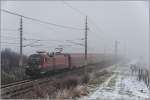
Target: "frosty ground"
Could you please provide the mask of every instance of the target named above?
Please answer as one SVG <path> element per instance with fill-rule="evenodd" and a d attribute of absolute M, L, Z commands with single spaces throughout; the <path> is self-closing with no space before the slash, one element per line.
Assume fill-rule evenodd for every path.
<path fill-rule="evenodd" d="M 95 88 L 94 87 L 94 91 L 90 92 L 88 96 L 83 97 L 83 99 L 90 99 L 107 100 L 150 100 L 150 92 L 148 88 L 143 81 L 138 81 L 137 76 L 136 74 L 132 74 L 130 68 L 131 67 L 127 64 L 128 65 L 117 65 L 113 71 L 115 73 L 107 79 L 104 83 Z"/>

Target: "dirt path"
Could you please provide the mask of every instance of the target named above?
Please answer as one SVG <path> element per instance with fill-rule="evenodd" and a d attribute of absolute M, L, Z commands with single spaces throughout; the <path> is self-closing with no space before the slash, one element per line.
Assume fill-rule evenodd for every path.
<path fill-rule="evenodd" d="M 107 100 L 150 100 L 150 92 L 149 90 L 143 81 L 138 81 L 136 76 L 131 74 L 131 72 L 129 66 L 125 65 L 127 66 L 123 65 L 125 66 L 118 66 L 114 71 L 113 70 L 114 74 L 108 78 L 105 82 L 98 87 L 96 89 L 94 92 L 89 94 L 89 95 L 85 97 L 83 98 L 90 99 Z"/>

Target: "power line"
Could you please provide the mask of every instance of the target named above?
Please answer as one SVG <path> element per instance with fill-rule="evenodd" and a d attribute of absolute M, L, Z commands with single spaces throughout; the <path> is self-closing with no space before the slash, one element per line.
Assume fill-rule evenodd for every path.
<path fill-rule="evenodd" d="M 43 44 L 45 45 L 42 44 L 34 44 L 35 42 L 36 41 L 33 42 L 25 45 L 22 47 L 55 47 L 59 46 L 66 47 L 71 47 L 78 46 L 83 47 L 83 45 L 79 43 L 71 42 L 69 42 L 73 44 L 72 45 L 64 44 L 59 44 L 55 46 L 49 45 L 51 46 L 47 45 Z M 10 42 L 12 43 L 8 42 L 2 42 L 1 41 L 2 45 L 7 46 L 5 45 L 12 46 L 20 47 L 19 44 L 20 43 L 14 43 Z M 17 44 L 18 44 L 18 45 L 17 46 Z"/>
<path fill-rule="evenodd" d="M 62 40 L 49 39 L 41 39 L 29 38 L 24 38 L 24 40 L 31 40 L 44 41 L 52 41 L 63 42 Z"/>
<path fill-rule="evenodd" d="M 75 42 L 70 41 L 66 41 L 68 42 L 76 45 L 84 46 L 84 44 Z"/>
<path fill-rule="evenodd" d="M 52 39 L 42 39 L 30 38 L 25 38 L 24 36 L 23 40 L 28 41 L 29 40 L 33 40 L 46 41 L 56 41 L 61 42 L 66 40 L 62 40 Z M 19 39 L 21 37 L 16 37 L 8 35 L 4 36 L 6 35 L 2 35 L 1 38 L 5 38 L 3 37 L 8 38 L 15 39 Z M 26 33 L 26 32 L 25 31 L 25 33 Z M 11 33 L 10 32 L 10 34 L 11 34 Z"/>
<path fill-rule="evenodd" d="M 88 15 L 88 19 L 92 22 L 94 23 L 98 30 L 98 31 L 102 32 L 101 29 L 100 29 L 98 24 L 96 23 L 93 22 L 95 21 L 91 20 L 93 19 L 89 17 L 89 15 L 76 8 L 71 5 L 63 0 L 63 3 L 68 7 L 79 13 L 80 15 L 87 16 Z M 90 30 L 88 27 L 86 28 L 89 30 Z"/>
<path fill-rule="evenodd" d="M 79 39 L 66 40 L 62 40 L 52 39 L 43 39 L 29 38 L 23 38 L 24 41 L 36 41 L 40 42 L 44 41 L 49 42 L 53 41 L 60 42 L 66 42 L 76 44 L 81 45 L 83 44 L 75 42 L 73 41 L 80 40 L 85 40 L 83 38 Z M 7 36 L 0 36 L 3 37 L 17 40 L 19 39 L 19 37 Z"/>
<path fill-rule="evenodd" d="M 30 46 L 39 41 L 40 40 L 37 40 L 33 42 L 25 45 L 22 47 L 25 47 Z"/>
<path fill-rule="evenodd" d="M 84 16 L 87 16 L 88 15 L 88 19 L 93 23 L 94 23 L 97 28 L 100 32 L 103 32 L 100 28 L 98 24 L 94 22 L 92 18 L 90 17 L 89 16 L 89 15 L 76 8 L 71 5 L 63 0 L 63 3 L 67 6 L 80 14 Z"/>
<path fill-rule="evenodd" d="M 84 44 L 76 42 L 75 42 L 72 40 L 57 40 L 51 39 L 47 40 L 35 39 L 24 39 L 27 40 L 33 40 L 35 41 L 26 45 L 24 45 L 24 47 L 29 46 L 30 46 L 35 43 L 40 42 L 41 43 L 43 41 L 50 42 L 51 41 L 55 41 L 60 43 L 65 42 L 70 43 L 75 45 L 84 46 Z M 37 46 L 44 46 L 40 44 L 40 45 Z M 78 40 L 79 40 L 79 39 L 78 38 Z M 81 38 L 81 40 L 82 40 L 82 39 Z M 63 43 L 63 45 L 64 45 L 64 44 Z"/>
<path fill-rule="evenodd" d="M 72 41 L 81 40 L 85 40 L 83 38 L 73 39 L 69 40 L 69 39 L 64 40 L 54 39 L 42 39 L 30 38 L 24 38 L 24 40 L 32 40 L 45 41 L 54 41 L 61 42 Z"/>
<path fill-rule="evenodd" d="M 19 45 L 13 44 L 1 44 L 1 46 L 12 46 L 19 47 Z"/>
<path fill-rule="evenodd" d="M 37 19 L 29 17 L 16 13 L 3 9 L 1 9 L 1 11 L 11 14 L 25 18 L 30 20 L 39 22 L 44 24 L 51 25 L 62 28 L 74 29 L 75 30 L 85 30 L 83 29 L 78 28 L 67 26 L 55 24 L 50 22 L 44 21 Z"/>
<path fill-rule="evenodd" d="M 46 47 L 46 48 L 51 47 L 55 47 L 53 48 L 60 47 L 66 48 L 69 47 L 76 47 L 74 46 L 78 47 L 76 46 L 84 47 L 79 45 L 74 44 L 70 45 L 66 44 L 58 44 L 54 46 L 52 45 L 47 45 L 43 44 L 45 45 L 41 44 L 34 45 L 36 44 L 28 46 L 29 47 L 43 47 L 41 48 Z"/>
<path fill-rule="evenodd" d="M 4 42 L 0 42 L 1 43 L 12 44 L 18 44 L 20 43 L 16 43 Z"/>
<path fill-rule="evenodd" d="M 75 42 L 68 40 L 66 40 L 62 41 L 64 40 L 60 41 L 59 40 L 56 42 L 63 43 L 61 42 L 67 43 L 65 42 L 70 43 L 76 45 L 83 46 L 84 44 L 76 42 Z M 56 41 L 56 40 L 55 39 L 55 41 Z"/>
<path fill-rule="evenodd" d="M 84 13 L 78 9 L 72 6 L 68 3 L 63 0 L 61 1 L 68 7 L 72 9 L 80 14 L 84 16 L 86 16 L 88 15 Z"/>
<path fill-rule="evenodd" d="M 19 29 L 10 29 L 6 28 L 8 29 L 4 28 L 1 28 L 0 30 L 3 31 L 19 31 Z"/>
<path fill-rule="evenodd" d="M 86 16 L 88 15 L 84 13 L 80 10 L 72 6 L 68 3 L 63 0 L 63 2 L 64 4 L 72 9 L 80 14 L 84 16 Z M 98 25 L 95 23 L 95 26 L 99 29 L 100 29 Z M 88 17 L 94 24 L 94 21 L 88 16 Z M 89 28 L 88 29 L 89 31 Z"/>
<path fill-rule="evenodd" d="M 7 36 L 1 36 L 1 40 L 3 38 L 15 39 L 17 39 L 15 40 L 19 39 L 19 37 Z"/>

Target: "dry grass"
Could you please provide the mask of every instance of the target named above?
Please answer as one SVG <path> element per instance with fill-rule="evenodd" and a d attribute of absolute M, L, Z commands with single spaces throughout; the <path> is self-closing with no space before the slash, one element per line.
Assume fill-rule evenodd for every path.
<path fill-rule="evenodd" d="M 49 98 L 64 99 L 75 98 L 80 97 L 84 95 L 87 95 L 88 93 L 88 92 L 85 86 L 80 85 L 84 83 L 82 82 L 86 83 L 89 78 L 88 76 L 84 75 L 83 76 L 85 77 L 81 77 L 76 75 L 77 76 L 73 75 L 75 76 L 70 76 L 60 79 L 55 79 L 55 81 L 49 84 L 46 85 L 48 86 L 44 86 L 47 88 L 42 88 L 35 82 L 37 84 L 34 84 L 33 91 L 36 98 Z"/>
<path fill-rule="evenodd" d="M 58 99 L 68 99 L 70 96 L 70 91 L 68 89 L 64 89 L 62 90 L 58 90 L 55 94 L 55 98 Z"/>
<path fill-rule="evenodd" d="M 86 84 L 98 84 L 105 80 L 103 77 L 104 76 L 106 76 L 104 75 L 108 73 L 105 71 L 101 72 L 94 72 L 90 74 L 88 74 L 86 73 L 81 76 L 77 75 L 72 76 L 68 76 L 61 79 L 54 79 L 56 80 L 52 83 L 54 84 L 50 84 L 48 90 L 47 88 L 46 92 L 41 89 L 42 88 L 36 87 L 37 86 L 39 85 L 35 85 L 35 89 L 36 90 L 35 93 L 37 97 L 42 98 L 46 98 L 44 97 L 50 98 L 61 99 L 65 99 L 80 98 L 81 96 L 85 96 L 88 95 L 89 92 L 86 86 Z"/>
<path fill-rule="evenodd" d="M 25 69 L 23 68 L 13 68 L 15 69 L 8 71 L 10 72 L 7 72 L 3 70 L 1 72 L 1 83 L 3 84 L 7 84 L 18 81 L 23 80 L 28 78 L 25 74 Z"/>
<path fill-rule="evenodd" d="M 67 89 L 68 88 L 58 90 L 55 94 L 55 97 L 53 98 L 60 99 L 70 99 L 79 98 L 83 96 L 87 96 L 89 94 L 88 87 L 87 89 L 86 85 L 77 85 L 77 86 Z M 93 73 L 89 75 L 84 75 L 86 76 L 82 77 L 82 81 L 81 84 L 86 83 L 86 84 L 90 84 L 94 85 L 94 84 L 96 85 L 100 84 L 105 81 L 106 77 L 110 76 L 108 75 L 105 76 L 104 74 L 109 74 L 105 71 L 100 73 L 96 72 L 98 73 Z M 84 80 L 87 80 L 88 78 L 88 81 L 84 82 Z"/>
<path fill-rule="evenodd" d="M 66 88 L 67 89 L 77 86 L 80 82 L 80 78 L 77 76 L 70 76 L 66 77 L 62 79 L 57 79 L 53 84 L 53 86 L 57 89 L 62 89 Z"/>
<path fill-rule="evenodd" d="M 42 89 L 41 88 L 37 82 L 35 82 L 33 86 L 33 92 L 35 96 L 36 97 L 40 98 L 44 98 L 46 95 L 45 94 L 46 92 Z"/>
<path fill-rule="evenodd" d="M 60 77 L 56 78 L 54 78 L 54 80 L 46 85 L 44 89 L 41 85 L 42 88 L 39 88 L 35 87 L 34 91 L 36 95 L 36 98 L 47 98 L 63 99 L 67 99 L 78 98 L 82 96 L 88 95 L 88 88 L 85 86 L 87 86 L 95 84 L 100 84 L 104 82 L 107 76 L 108 77 L 110 74 L 106 71 L 100 72 L 98 71 L 102 69 L 101 68 L 100 66 L 94 67 L 93 66 L 86 69 L 86 73 L 84 69 L 75 70 L 71 72 L 66 73 Z"/>
<path fill-rule="evenodd" d="M 52 98 L 61 99 L 69 99 L 80 98 L 81 96 L 85 96 L 89 94 L 88 88 L 87 90 L 86 84 L 99 84 L 103 82 L 108 75 L 105 74 L 109 74 L 108 73 L 107 71 L 102 71 L 104 72 L 94 72 L 90 74 L 86 74 L 88 73 L 81 75 L 83 76 L 70 76 L 65 78 L 64 80 L 62 79 L 63 81 L 60 82 L 60 80 L 56 82 L 55 87 L 57 87 L 57 91 L 53 94 L 54 95 L 50 97 Z M 85 85 L 81 85 L 84 84 L 85 84 Z M 106 75 L 106 77 L 104 76 Z"/>
<path fill-rule="evenodd" d="M 86 87 L 81 85 L 79 85 L 74 88 L 67 89 L 59 90 L 55 93 L 55 98 L 58 99 L 67 99 L 78 98 L 82 96 L 88 95 L 89 92 L 88 92 Z"/>

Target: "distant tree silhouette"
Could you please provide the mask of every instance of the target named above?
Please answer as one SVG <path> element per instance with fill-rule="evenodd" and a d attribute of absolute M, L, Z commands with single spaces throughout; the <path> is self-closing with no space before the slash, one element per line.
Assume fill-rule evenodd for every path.
<path fill-rule="evenodd" d="M 7 48 L 1 51 L 1 73 L 2 71 L 1 76 L 1 80 L 2 84 L 6 84 L 12 82 L 25 79 L 26 77 L 25 72 L 24 74 L 25 67 L 23 66 L 24 67 L 19 67 L 19 60 L 20 56 L 19 53 L 17 53 L 8 48 Z M 26 65 L 27 63 L 27 56 L 23 55 L 23 65 Z"/>
<path fill-rule="evenodd" d="M 1 51 L 1 69 L 7 71 L 13 70 L 13 68 L 19 67 L 19 58 L 20 58 L 19 54 L 13 51 L 10 50 L 12 49 L 7 48 Z M 23 60 L 24 66 L 26 64 L 27 60 L 27 56 L 23 55 Z"/>

